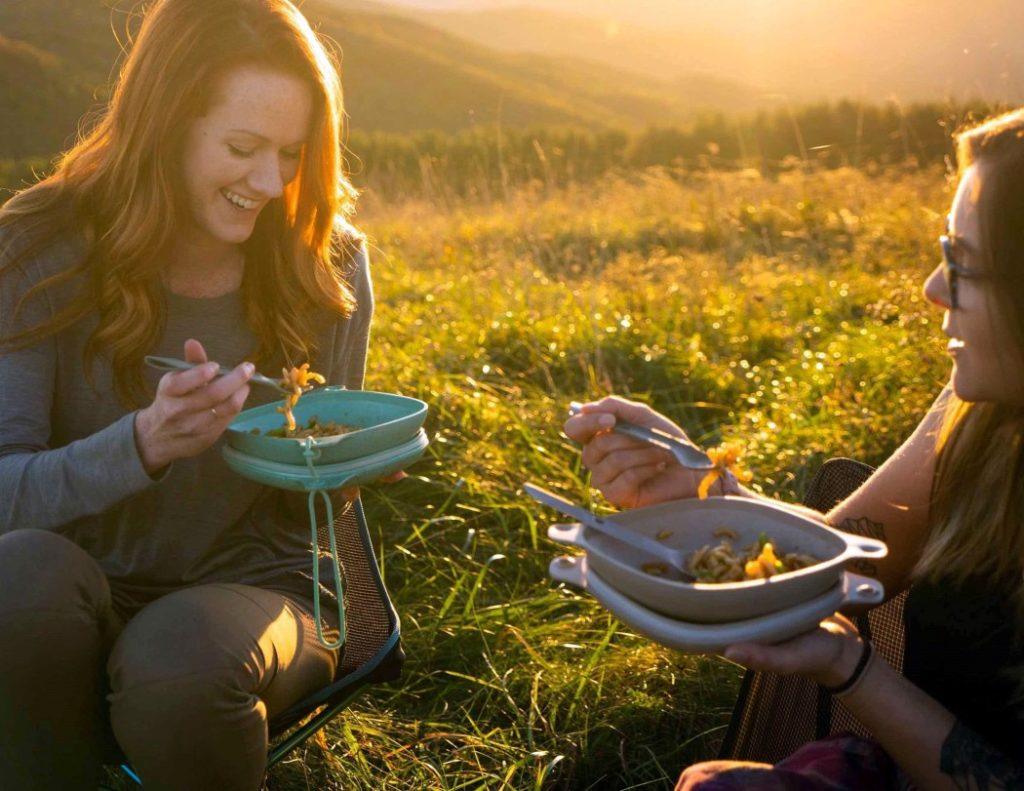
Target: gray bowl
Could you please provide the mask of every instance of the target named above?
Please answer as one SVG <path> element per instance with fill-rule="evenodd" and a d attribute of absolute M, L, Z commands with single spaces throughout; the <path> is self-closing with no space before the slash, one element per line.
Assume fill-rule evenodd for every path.
<path fill-rule="evenodd" d="M 884 542 L 844 533 L 770 503 L 743 497 L 714 497 L 703 500 L 688 499 L 622 512 L 606 518 L 622 527 L 654 538 L 671 531 L 661 542 L 688 555 L 705 545 L 720 543 L 713 531 L 725 527 L 737 534 L 733 546 L 739 551 L 754 543 L 763 531 L 780 552 L 809 554 L 822 560 L 817 565 L 759 580 L 725 583 L 689 583 L 649 574 L 641 569 L 650 558 L 639 550 L 579 524 L 552 526 L 547 533 L 553 540 L 585 549 L 589 566 L 612 587 L 658 613 L 691 623 L 727 623 L 777 612 L 812 599 L 840 582 L 847 562 L 860 558 L 880 559 L 888 553 Z"/>
<path fill-rule="evenodd" d="M 719 654 L 729 646 L 739 643 L 777 643 L 813 629 L 824 619 L 846 605 L 876 605 L 884 599 L 883 587 L 875 580 L 846 572 L 840 576 L 840 582 L 819 595 L 785 610 L 751 619 L 720 624 L 695 624 L 672 619 L 653 612 L 612 587 L 588 566 L 586 557 L 569 558 L 564 556 L 552 560 L 548 572 L 554 580 L 586 589 L 610 612 L 635 631 L 665 646 L 688 653 L 701 654 Z"/>

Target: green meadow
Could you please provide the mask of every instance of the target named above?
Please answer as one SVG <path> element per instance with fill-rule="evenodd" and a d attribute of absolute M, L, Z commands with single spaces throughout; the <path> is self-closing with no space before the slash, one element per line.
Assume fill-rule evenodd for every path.
<path fill-rule="evenodd" d="M 589 596 L 551 583 L 546 566 L 562 550 L 545 537 L 556 516 L 523 497 L 519 486 L 529 479 L 598 508 L 608 507 L 589 485 L 576 448 L 560 431 L 568 402 L 616 392 L 647 401 L 682 423 L 697 441 L 741 440 L 758 490 L 785 499 L 797 499 L 821 461 L 840 454 L 879 464 L 900 443 L 945 381 L 948 370 L 938 312 L 922 299 L 921 284 L 933 261 L 951 186 L 942 168 L 864 171 L 797 168 L 766 178 L 756 171 L 640 171 L 562 190 L 523 187 L 498 203 L 381 202 L 366 194 L 358 219 L 372 239 L 377 310 L 367 386 L 416 396 L 429 402 L 431 447 L 404 482 L 364 491 L 381 565 L 402 619 L 408 662 L 401 683 L 374 689 L 269 777 L 271 789 L 666 788 L 690 762 L 716 756 L 742 672 L 724 659 L 685 656 L 652 644 L 611 617 Z"/>

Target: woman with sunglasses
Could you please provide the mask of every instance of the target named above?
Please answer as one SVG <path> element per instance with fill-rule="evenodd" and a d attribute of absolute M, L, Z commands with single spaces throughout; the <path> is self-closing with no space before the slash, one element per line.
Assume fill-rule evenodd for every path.
<path fill-rule="evenodd" d="M 862 487 L 824 516 L 836 528 L 864 522 L 889 545 L 889 555 L 872 570 L 892 596 L 910 587 L 905 609 L 906 648 L 903 678 L 877 654 L 846 617 L 836 613 L 815 630 L 778 645 L 734 645 L 724 655 L 749 668 L 783 674 L 801 674 L 830 689 L 872 734 L 870 741 L 846 734 L 806 745 L 779 765 L 719 761 L 693 765 L 680 776 L 677 789 L 708 791 L 732 789 L 1024 788 L 1024 344 L 1024 114 L 1024 109 L 995 118 L 958 136 L 960 181 L 940 246 L 942 259 L 924 283 L 925 296 L 944 312 L 943 328 L 952 360 L 951 378 L 914 432 Z M 611 397 L 589 404 L 565 425 L 566 434 L 580 443 L 594 483 L 614 505 L 631 508 L 695 495 L 700 475 L 675 465 L 667 454 L 609 430 L 619 418 L 686 437 L 682 429 L 644 405 Z M 758 496 L 729 478 L 715 484 L 714 494 Z"/>

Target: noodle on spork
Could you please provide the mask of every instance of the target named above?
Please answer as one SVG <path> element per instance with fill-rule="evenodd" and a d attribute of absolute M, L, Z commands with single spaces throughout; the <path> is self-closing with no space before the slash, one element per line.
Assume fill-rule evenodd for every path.
<path fill-rule="evenodd" d="M 310 382 L 314 381 L 322 385 L 326 382 L 325 378 L 320 374 L 309 370 L 308 361 L 297 368 L 286 369 L 282 368 L 283 377 L 280 381 L 282 386 L 291 390 L 291 394 L 286 397 L 284 405 L 276 408 L 284 414 L 287 422 L 287 431 L 292 432 L 296 430 L 296 425 L 293 413 L 294 408 L 306 388 L 311 387 Z"/>

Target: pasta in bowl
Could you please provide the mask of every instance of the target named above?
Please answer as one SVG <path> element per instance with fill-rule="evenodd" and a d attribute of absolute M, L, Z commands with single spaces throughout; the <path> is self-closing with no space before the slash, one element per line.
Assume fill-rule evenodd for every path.
<path fill-rule="evenodd" d="M 350 461 L 402 445 L 416 437 L 426 417 L 427 405 L 421 400 L 396 394 L 348 389 L 327 385 L 304 394 L 292 406 L 294 425 L 283 426 L 280 404 L 270 403 L 244 410 L 229 425 L 226 432 L 228 446 L 244 455 L 260 460 L 305 466 L 304 446 L 306 436 L 313 436 L 316 454 L 313 464 L 324 465 Z"/>
<path fill-rule="evenodd" d="M 756 542 L 742 551 L 737 551 L 733 544 L 737 536 L 735 531 L 725 527 L 714 530 L 713 535 L 721 541 L 716 545 L 705 545 L 691 554 L 688 560 L 688 569 L 701 583 L 721 583 L 770 578 L 777 575 L 791 572 L 817 564 L 819 559 L 807 554 L 779 551 L 763 531 Z M 644 571 L 664 576 L 658 564 L 644 563 L 642 567 Z"/>
<path fill-rule="evenodd" d="M 689 499 L 619 513 L 610 517 L 619 527 L 638 531 L 681 553 L 698 582 L 687 582 L 666 565 L 659 569 L 652 568 L 651 558 L 638 549 L 580 525 L 553 525 L 547 533 L 554 540 L 584 548 L 590 568 L 611 586 L 654 611 L 691 623 L 722 623 L 753 618 L 786 609 L 810 599 L 840 583 L 846 562 L 857 558 L 881 558 L 888 552 L 884 542 L 844 533 L 770 503 L 741 497 L 716 497 L 705 500 Z"/>
<path fill-rule="evenodd" d="M 265 436 L 286 439 L 302 439 L 306 437 L 319 438 L 338 436 L 360 429 L 356 426 L 351 426 L 337 423 L 333 421 L 323 421 L 314 415 L 303 425 L 295 425 L 291 428 L 286 425 L 263 432 L 257 427 L 250 429 L 250 434 L 256 435 L 265 434 Z"/>

